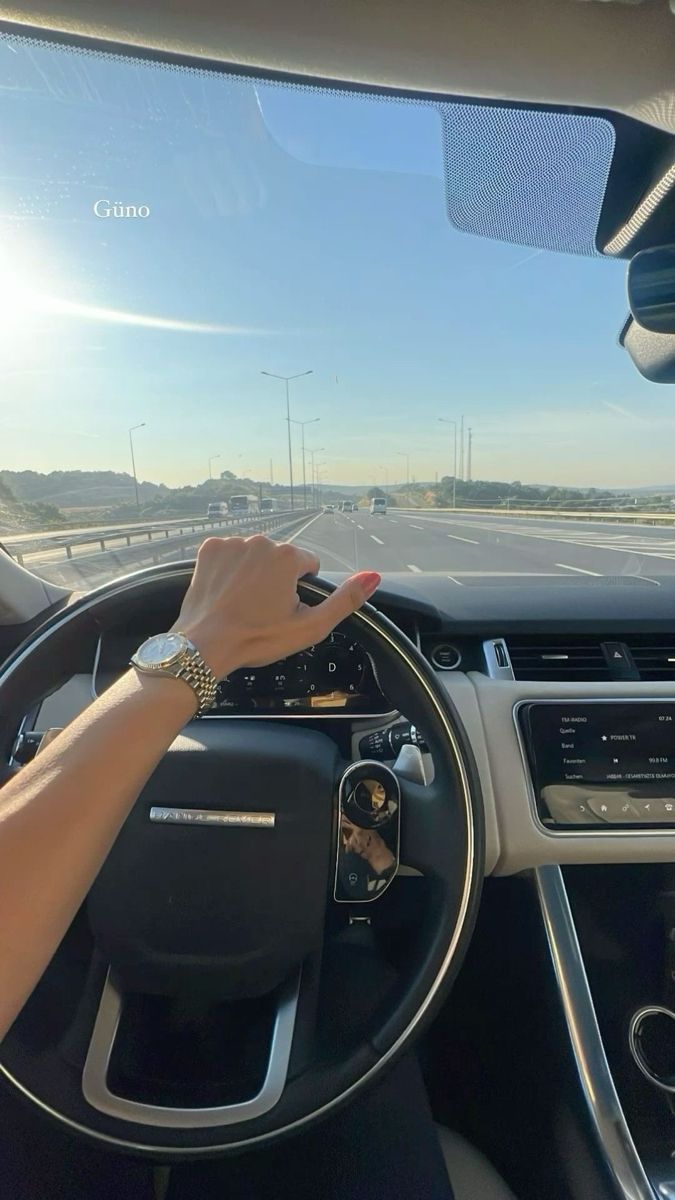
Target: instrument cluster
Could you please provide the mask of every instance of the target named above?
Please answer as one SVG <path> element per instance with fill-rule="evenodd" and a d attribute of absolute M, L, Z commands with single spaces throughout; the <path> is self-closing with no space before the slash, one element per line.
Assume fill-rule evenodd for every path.
<path fill-rule="evenodd" d="M 390 707 L 377 684 L 369 657 L 358 642 L 336 630 L 324 641 L 272 665 L 259 668 L 242 668 L 234 672 L 220 683 L 213 715 L 279 714 L 312 715 L 342 711 L 351 715 L 385 713 Z"/>

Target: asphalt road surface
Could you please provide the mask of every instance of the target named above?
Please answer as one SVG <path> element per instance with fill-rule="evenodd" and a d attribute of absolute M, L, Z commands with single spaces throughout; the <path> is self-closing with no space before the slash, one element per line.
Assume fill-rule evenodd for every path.
<path fill-rule="evenodd" d="M 313 518 L 291 539 L 319 554 L 323 570 L 335 572 L 374 569 L 385 572 L 438 572 L 460 586 L 470 586 L 491 581 L 546 583 L 556 576 L 578 577 L 632 575 L 655 581 L 661 576 L 675 574 L 675 527 L 518 517 L 403 511 L 391 508 L 385 516 L 372 515 L 365 509 L 352 514 L 323 513 Z"/>

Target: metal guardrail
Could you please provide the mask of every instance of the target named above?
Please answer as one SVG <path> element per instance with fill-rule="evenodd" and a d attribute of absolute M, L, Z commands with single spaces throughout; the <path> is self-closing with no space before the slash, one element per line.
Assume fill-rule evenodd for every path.
<path fill-rule="evenodd" d="M 283 539 L 299 531 L 317 515 L 315 510 L 302 509 L 279 514 L 229 520 L 226 527 L 219 521 L 211 529 L 203 527 L 203 522 L 182 522 L 169 529 L 169 536 L 156 536 L 150 540 L 140 537 L 129 545 L 110 543 L 103 552 L 94 544 L 90 552 L 74 553 L 69 559 L 61 552 L 48 549 L 38 550 L 25 563 L 26 568 L 57 585 L 73 589 L 94 587 L 115 575 L 139 569 L 143 566 L 194 557 L 200 543 L 211 531 L 216 534 L 265 532 L 274 539 Z"/>
<path fill-rule="evenodd" d="M 578 520 L 593 520 L 611 523 L 620 522 L 624 523 L 661 524 L 675 525 L 675 511 L 668 513 L 651 513 L 622 510 L 565 510 L 534 508 L 530 509 L 509 507 L 468 507 L 458 506 L 454 508 L 404 508 L 396 505 L 396 511 L 407 513 L 440 513 L 486 515 L 506 517 L 529 517 Z"/>
<path fill-rule="evenodd" d="M 148 523 L 94 527 L 87 529 L 48 531 L 3 537 L 3 544 L 20 565 L 30 565 L 31 560 L 52 550 L 63 549 L 67 560 L 80 555 L 72 553 L 82 547 L 95 546 L 102 553 L 156 540 L 162 537 L 166 539 L 224 529 L 230 532 L 249 529 L 264 531 L 276 529 L 294 519 L 299 520 L 312 515 L 312 510 L 298 509 L 279 513 L 248 515 L 231 515 L 215 518 L 180 518 Z"/>

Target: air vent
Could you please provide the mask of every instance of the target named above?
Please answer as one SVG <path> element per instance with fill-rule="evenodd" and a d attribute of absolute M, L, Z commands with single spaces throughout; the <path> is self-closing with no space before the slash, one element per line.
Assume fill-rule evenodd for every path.
<path fill-rule="evenodd" d="M 599 639 L 588 639 L 578 638 L 573 641 L 542 641 L 524 638 L 508 638 L 508 646 L 514 677 L 520 680 L 537 680 L 582 682 L 587 681 L 606 680 L 612 677 Z"/>
<path fill-rule="evenodd" d="M 641 679 L 645 681 L 664 681 L 675 680 L 675 635 L 644 635 L 626 641 L 628 645 Z"/>

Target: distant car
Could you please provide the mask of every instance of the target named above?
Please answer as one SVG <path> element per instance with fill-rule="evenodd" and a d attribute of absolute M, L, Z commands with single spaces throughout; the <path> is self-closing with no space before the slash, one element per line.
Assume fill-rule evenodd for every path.
<path fill-rule="evenodd" d="M 335 507 L 334 504 L 325 504 L 323 507 L 323 511 L 326 513 L 335 511 Z"/>
<path fill-rule="evenodd" d="M 375 497 L 371 499 L 370 508 L 370 515 L 386 515 L 387 509 L 387 502 L 385 497 Z"/>
<path fill-rule="evenodd" d="M 348 501 L 342 501 L 339 507 L 341 512 L 351 512 L 353 508 L 352 503 Z"/>
<path fill-rule="evenodd" d="M 217 520 L 228 515 L 228 504 L 224 501 L 219 502 L 212 502 L 208 504 L 207 513 L 207 519 L 213 520 Z"/>

